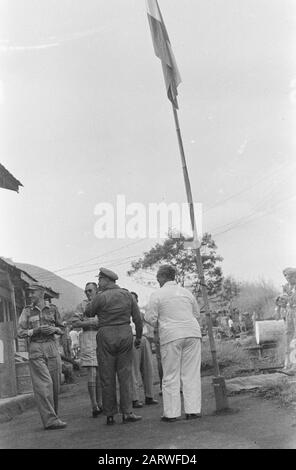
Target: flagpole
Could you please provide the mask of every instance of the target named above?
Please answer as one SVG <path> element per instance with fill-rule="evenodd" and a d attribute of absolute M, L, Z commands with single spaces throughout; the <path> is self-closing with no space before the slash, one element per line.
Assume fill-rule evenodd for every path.
<path fill-rule="evenodd" d="M 214 375 L 213 383 L 214 387 L 216 403 L 216 410 L 221 411 L 229 408 L 226 391 L 225 379 L 220 374 L 212 325 L 212 320 L 209 305 L 207 289 L 205 282 L 204 272 L 202 262 L 200 247 L 194 247 L 196 265 L 202 292 L 207 322 L 209 340 L 213 363 Z M 190 214 L 191 223 L 193 234 L 196 234 L 196 226 L 192 193 L 185 155 L 183 143 L 177 110 L 173 103 L 172 106 L 173 112 L 181 159 L 184 179 L 186 191 Z"/>

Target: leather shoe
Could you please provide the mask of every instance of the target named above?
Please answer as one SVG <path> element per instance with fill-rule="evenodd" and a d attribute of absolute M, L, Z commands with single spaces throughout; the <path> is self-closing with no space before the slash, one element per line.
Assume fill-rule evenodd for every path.
<path fill-rule="evenodd" d="M 45 428 L 47 430 L 55 430 L 62 429 L 66 428 L 67 425 L 68 424 L 60 420 L 57 421 L 51 425 Z"/>
<path fill-rule="evenodd" d="M 154 405 L 158 404 L 158 401 L 154 399 L 151 397 L 146 397 L 145 400 L 145 404 L 148 405 Z"/>
<path fill-rule="evenodd" d="M 200 418 L 201 417 L 201 413 L 189 413 L 191 414 L 186 414 L 186 420 L 195 419 Z"/>
<path fill-rule="evenodd" d="M 112 416 L 107 416 L 106 423 L 107 425 L 111 425 L 115 424 L 114 417 Z"/>
<path fill-rule="evenodd" d="M 93 419 L 94 418 L 95 418 L 99 416 L 103 411 L 104 410 L 100 407 L 96 407 L 98 408 L 94 408 L 92 412 Z"/>
<path fill-rule="evenodd" d="M 131 422 L 136 422 L 142 419 L 142 416 L 136 415 L 134 413 L 130 413 L 128 414 L 123 414 L 122 417 L 122 422 L 125 424 Z"/>
<path fill-rule="evenodd" d="M 144 406 L 143 403 L 137 400 L 134 400 L 133 403 L 133 408 L 142 408 Z"/>
<path fill-rule="evenodd" d="M 166 422 L 173 422 L 177 421 L 177 418 L 171 417 L 173 418 L 165 417 L 167 416 L 162 416 L 161 419 L 161 421 Z"/>

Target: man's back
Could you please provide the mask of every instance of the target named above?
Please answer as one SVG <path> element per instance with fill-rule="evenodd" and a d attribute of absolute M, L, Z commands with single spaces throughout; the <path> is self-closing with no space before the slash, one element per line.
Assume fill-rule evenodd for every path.
<path fill-rule="evenodd" d="M 166 283 L 151 296 L 151 301 L 149 306 L 150 312 L 149 317 L 153 310 L 158 312 L 159 333 L 161 345 L 179 338 L 192 337 L 201 337 L 200 328 L 198 322 L 199 310 L 198 305 L 193 295 L 186 289 L 177 285 L 174 281 L 166 282 Z"/>

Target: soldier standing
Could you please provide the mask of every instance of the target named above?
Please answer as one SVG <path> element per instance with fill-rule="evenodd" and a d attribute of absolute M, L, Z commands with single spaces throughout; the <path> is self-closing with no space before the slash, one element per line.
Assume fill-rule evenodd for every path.
<path fill-rule="evenodd" d="M 132 411 L 132 358 L 133 336 L 130 324 L 131 318 L 135 325 L 136 331 L 135 347 L 139 347 L 141 342 L 142 330 L 142 322 L 139 309 L 137 303 L 129 291 L 120 287 L 115 283 L 118 278 L 117 274 L 105 268 L 100 268 L 99 275 L 99 287 L 100 291 L 86 308 L 85 315 L 91 317 L 97 315 L 98 319 L 97 349 L 102 389 L 102 395 L 103 409 L 104 413 L 107 417 L 107 424 L 114 424 L 114 415 L 118 413 L 116 394 L 116 374 L 118 378 L 120 394 L 120 406 L 123 423 L 139 421 L 142 417 L 135 415 Z"/>
<path fill-rule="evenodd" d="M 60 385 L 61 362 L 59 353 L 55 339 L 55 335 L 63 335 L 63 325 L 57 307 L 52 304 L 46 305 L 44 299 L 44 287 L 37 284 L 32 284 L 29 289 L 29 296 L 31 301 L 31 305 L 25 307 L 20 316 L 18 324 L 18 337 L 28 339 L 29 362 L 35 400 L 45 429 L 61 429 L 66 427 L 66 423 L 62 421 L 58 418 L 58 396 Z"/>

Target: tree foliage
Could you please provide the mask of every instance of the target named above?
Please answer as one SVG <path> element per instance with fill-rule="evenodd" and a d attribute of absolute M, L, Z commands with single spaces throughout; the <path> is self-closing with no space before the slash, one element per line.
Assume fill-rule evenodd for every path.
<path fill-rule="evenodd" d="M 235 301 L 235 306 L 242 312 L 247 312 L 251 313 L 255 312 L 259 315 L 260 319 L 265 319 L 274 317 L 275 313 L 275 299 L 279 293 L 272 283 L 264 280 L 252 282 L 242 282 L 240 285 L 240 292 Z"/>
<path fill-rule="evenodd" d="M 194 292 L 197 296 L 201 296 L 201 291 L 197 271 L 194 251 L 186 248 L 185 244 L 186 238 L 181 234 L 176 238 L 175 232 L 170 232 L 167 239 L 161 244 L 158 243 L 147 252 L 145 252 L 143 257 L 132 263 L 132 267 L 127 274 L 131 276 L 137 273 L 149 273 L 155 275 L 156 271 L 161 264 L 170 264 L 174 266 L 176 270 L 176 281 L 183 286 L 192 287 Z M 217 295 L 221 290 L 223 278 L 221 266 L 219 264 L 223 259 L 217 252 L 217 247 L 210 233 L 205 233 L 203 236 L 201 250 L 202 256 L 202 260 L 207 288 L 210 296 Z"/>
<path fill-rule="evenodd" d="M 232 304 L 232 301 L 239 295 L 240 291 L 240 285 L 235 279 L 230 276 L 228 276 L 223 279 L 221 292 L 220 295 L 221 302 L 221 306 L 229 308 Z"/>

